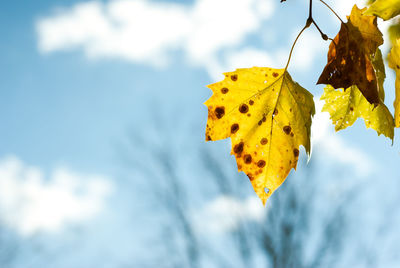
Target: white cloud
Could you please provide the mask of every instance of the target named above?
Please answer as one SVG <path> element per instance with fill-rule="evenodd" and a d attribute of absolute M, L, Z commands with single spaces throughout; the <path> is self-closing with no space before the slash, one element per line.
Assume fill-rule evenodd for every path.
<path fill-rule="evenodd" d="M 47 53 L 69 50 L 82 50 L 88 58 L 117 58 L 127 60 L 135 63 L 148 64 L 155 66 L 165 66 L 171 61 L 172 53 L 178 51 L 182 51 L 185 58 L 192 65 L 204 67 L 213 78 L 220 77 L 221 73 L 225 71 L 233 70 L 238 67 L 269 66 L 281 68 L 285 65 L 288 56 L 291 43 L 296 36 L 293 36 L 285 49 L 278 48 L 267 52 L 258 48 L 248 46 L 249 34 L 258 34 L 264 21 L 272 17 L 276 4 L 274 0 L 196 0 L 192 6 L 172 3 L 153 2 L 149 0 L 116 0 L 103 3 L 96 1 L 81 3 L 38 20 L 36 24 L 40 52 Z M 295 70 L 304 72 L 310 69 L 320 51 L 323 55 L 326 49 L 317 31 L 306 31 L 296 46 L 290 68 Z M 343 1 L 337 6 L 342 10 L 346 10 L 350 6 Z"/>
<path fill-rule="evenodd" d="M 355 4 L 361 9 L 365 7 L 366 5 L 366 0 L 352 0 L 354 1 L 346 0 L 337 0 L 335 1 L 331 1 L 335 3 L 333 4 L 332 4 L 327 1 L 328 5 L 329 3 L 330 5 L 342 19 L 342 20 L 346 21 L 346 16 L 350 14 L 352 9 Z M 337 18 L 333 16 L 332 15 L 332 19 L 337 20 Z"/>
<path fill-rule="evenodd" d="M 266 210 L 260 201 L 256 196 L 249 197 L 246 199 L 242 200 L 229 196 L 221 195 L 204 206 L 195 216 L 193 221 L 199 230 L 206 232 L 222 233 L 235 230 L 242 221 L 252 221 L 261 222 L 264 218 L 266 214 Z"/>
<path fill-rule="evenodd" d="M 36 26 L 39 37 L 39 49 L 44 53 L 81 48 L 88 57 L 106 57 L 121 58 L 135 62 L 148 63 L 155 65 L 166 64 L 169 54 L 175 50 L 183 50 L 186 56 L 191 62 L 201 65 L 208 61 L 213 59 L 219 50 L 240 44 L 248 34 L 258 29 L 262 21 L 270 17 L 275 7 L 273 0 L 197 0 L 192 7 L 179 4 L 153 2 L 148 0 L 116 0 L 103 3 L 96 1 L 76 4 L 73 8 L 60 11 L 46 18 L 39 19 Z"/>
<path fill-rule="evenodd" d="M 236 70 L 240 65 L 240 68 L 249 68 L 255 66 L 270 66 L 274 68 L 283 68 L 286 64 L 290 49 L 290 45 L 285 49 L 280 49 L 271 53 L 255 48 L 249 47 L 245 47 L 241 49 L 236 49 L 228 51 L 222 55 L 222 59 L 218 61 L 216 60 L 210 60 L 205 64 L 210 76 L 216 80 L 220 79 L 223 72 Z M 295 47 L 289 68 L 291 70 L 298 72 L 306 72 L 311 68 L 313 63 L 318 55 L 324 55 L 326 48 L 319 34 L 314 31 L 303 32 L 302 38 L 300 38 Z M 296 39 L 297 31 L 293 36 L 292 40 Z"/>
<path fill-rule="evenodd" d="M 112 185 L 109 180 L 101 176 L 95 175 L 85 175 L 74 173 L 66 169 L 56 169 L 51 176 L 47 179 L 39 168 L 27 166 L 15 157 L 10 157 L 0 161 L 0 220 L 7 224 L 23 235 L 30 235 L 39 231 L 56 231 L 63 227 L 69 223 L 76 223 L 90 219 L 103 209 L 105 198 L 112 192 Z"/>
<path fill-rule="evenodd" d="M 201 62 L 206 58 L 213 56 L 216 51 L 222 48 L 226 48 L 241 43 L 247 34 L 256 31 L 263 20 L 271 16 L 274 9 L 273 1 L 269 0 L 265 1 L 257 0 L 221 0 L 217 1 L 213 0 L 198 0 L 193 8 L 192 30 L 187 39 L 187 51 L 189 56 L 195 60 Z"/>
<path fill-rule="evenodd" d="M 258 49 L 247 47 L 247 48 L 235 50 L 227 52 L 222 56 L 222 60 L 218 61 L 214 60 L 211 60 L 206 63 L 206 68 L 209 74 L 213 79 L 217 80 L 221 78 L 223 72 L 231 71 L 236 70 L 240 65 L 240 68 L 249 68 L 255 66 L 270 66 L 277 65 L 273 57 L 268 53 L 264 51 Z"/>
<path fill-rule="evenodd" d="M 294 69 L 296 72 L 301 71 L 308 71 L 312 66 L 317 56 L 325 55 L 327 48 L 325 41 L 321 37 L 319 33 L 314 29 L 310 29 L 312 30 L 305 31 L 299 39 L 294 49 L 289 69 Z M 297 31 L 292 34 L 292 40 L 294 40 L 298 33 Z M 289 51 L 287 51 L 286 55 L 289 55 Z M 284 63 L 286 63 L 286 58 Z"/>
<path fill-rule="evenodd" d="M 314 100 L 316 107 L 316 113 L 313 120 L 312 129 L 312 140 L 313 148 L 317 148 L 324 152 L 330 159 L 341 164 L 353 167 L 357 176 L 364 177 L 372 174 L 377 168 L 374 161 L 362 150 L 344 141 L 339 135 L 339 133 L 335 133 L 334 128 L 329 117 L 329 113 L 325 112 L 321 112 L 324 102 L 319 100 L 319 97 L 315 97 Z"/>

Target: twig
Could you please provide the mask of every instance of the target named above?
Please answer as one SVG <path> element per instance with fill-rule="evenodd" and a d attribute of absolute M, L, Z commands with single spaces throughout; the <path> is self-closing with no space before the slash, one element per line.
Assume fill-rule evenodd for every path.
<path fill-rule="evenodd" d="M 344 24 L 345 24 L 341 18 L 339 16 L 327 3 L 322 0 L 318 0 L 321 2 L 327 7 L 329 8 L 327 9 L 330 9 L 333 14 Z"/>
<path fill-rule="evenodd" d="M 301 35 L 304 31 L 306 29 L 311 25 L 307 19 L 307 23 L 306 24 L 299 33 L 296 38 L 291 48 L 290 53 L 288 58 L 287 63 L 285 67 L 285 71 L 286 71 L 289 65 L 291 58 L 293 50 L 297 41 Z"/>

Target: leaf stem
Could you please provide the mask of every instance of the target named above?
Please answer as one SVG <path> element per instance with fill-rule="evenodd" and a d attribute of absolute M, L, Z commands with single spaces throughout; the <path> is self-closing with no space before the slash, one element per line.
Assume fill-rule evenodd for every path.
<path fill-rule="evenodd" d="M 344 24 L 345 24 L 341 18 L 339 16 L 326 2 L 322 0 L 318 0 L 325 5 L 328 9 L 330 9 L 331 12 Z"/>
<path fill-rule="evenodd" d="M 286 71 L 289 65 L 293 51 L 296 43 L 301 35 L 304 31 L 306 29 L 311 25 L 311 21 L 307 20 L 307 23 L 306 24 L 299 33 L 296 38 L 291 48 L 290 53 L 288 58 L 287 63 L 285 67 L 285 71 Z"/>
<path fill-rule="evenodd" d="M 307 29 L 313 23 L 321 35 L 322 39 L 326 41 L 327 40 L 331 40 L 333 41 L 334 40 L 330 38 L 324 33 L 322 31 L 318 25 L 315 21 L 312 16 L 312 1 L 314 0 L 310 0 L 309 3 L 309 15 L 306 21 L 306 24 L 299 33 L 296 38 L 291 48 L 290 53 L 288 58 L 287 63 L 285 67 L 285 71 L 286 71 L 289 65 L 292 55 L 294 48 L 299 38 L 306 28 Z M 328 7 L 339 19 L 342 23 L 344 23 L 343 22 L 333 9 L 322 0 L 319 0 Z"/>
<path fill-rule="evenodd" d="M 293 44 L 292 45 L 288 59 L 285 67 L 285 71 L 286 71 L 289 65 L 294 48 L 299 38 L 304 31 L 306 29 L 313 23 L 312 12 L 312 0 L 310 0 L 309 5 L 309 15 L 305 25 L 299 33 L 296 38 Z"/>
<path fill-rule="evenodd" d="M 310 0 L 309 9 L 309 16 L 307 20 L 307 21 L 311 21 L 312 24 L 314 24 L 321 35 L 322 39 L 326 41 L 327 40 L 329 39 L 327 35 L 322 32 L 322 31 L 317 24 L 313 18 L 312 13 L 312 0 Z"/>
<path fill-rule="evenodd" d="M 324 34 L 317 24 L 314 19 L 312 19 L 312 23 L 314 24 L 321 35 L 322 39 L 326 41 L 326 40 L 330 39 L 328 37 L 325 33 Z"/>

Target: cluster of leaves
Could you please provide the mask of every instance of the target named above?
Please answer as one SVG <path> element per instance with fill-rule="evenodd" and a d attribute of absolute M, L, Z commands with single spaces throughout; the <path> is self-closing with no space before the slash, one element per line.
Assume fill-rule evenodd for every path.
<path fill-rule="evenodd" d="M 230 137 L 232 142 L 231 154 L 235 155 L 239 171 L 246 172 L 257 194 L 264 204 L 271 195 L 285 180 L 292 168 L 296 169 L 300 146 L 304 146 L 306 153 L 310 154 L 310 142 L 312 118 L 315 112 L 313 95 L 293 80 L 287 70 L 291 54 L 286 67 L 282 69 L 259 67 L 247 68 L 225 73 L 225 80 L 207 86 L 213 91 L 213 95 L 205 103 L 208 107 L 208 118 L 206 130 L 206 141 L 225 139 Z M 352 125 L 359 117 L 363 118 L 367 127 L 393 140 L 395 127 L 400 127 L 400 38 L 393 41 L 393 46 L 388 57 L 389 67 L 396 71 L 396 99 L 394 103 L 394 117 L 384 103 L 385 95 L 383 86 L 385 78 L 385 67 L 379 46 L 383 44 L 382 34 L 377 26 L 377 16 L 387 21 L 400 14 L 400 0 L 376 0 L 368 8 L 360 9 L 355 5 L 347 19 L 347 23 L 342 22 L 339 32 L 329 45 L 328 61 L 317 83 L 326 85 L 321 99 L 325 101 L 323 111 L 329 112 L 336 131 L 344 129 Z M 295 42 L 304 30 L 314 23 L 324 39 L 328 38 L 320 30 L 311 17 L 312 1 L 310 0 L 310 16 Z"/>

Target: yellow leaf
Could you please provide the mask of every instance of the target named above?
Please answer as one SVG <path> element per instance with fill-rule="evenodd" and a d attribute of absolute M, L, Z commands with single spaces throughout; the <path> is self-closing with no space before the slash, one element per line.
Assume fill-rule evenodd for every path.
<path fill-rule="evenodd" d="M 382 134 L 393 140 L 394 134 L 394 121 L 390 112 L 382 101 L 378 106 L 374 108 L 374 105 L 369 103 L 356 86 L 352 86 L 344 91 L 343 89 L 336 90 L 331 86 L 327 85 L 325 88 L 321 100 L 326 100 L 322 110 L 324 112 L 329 112 L 336 131 L 342 130 L 354 124 L 355 121 L 360 117 L 364 119 L 367 128 L 371 128 L 377 131 L 378 135 Z"/>
<path fill-rule="evenodd" d="M 372 60 L 372 64 L 375 70 L 375 72 L 377 79 L 378 90 L 379 96 L 381 101 L 384 102 L 385 98 L 384 85 L 384 81 L 386 77 L 385 69 L 385 65 L 384 64 L 381 50 L 378 48 Z"/>
<path fill-rule="evenodd" d="M 238 69 L 234 72 L 225 73 L 225 80 L 207 86 L 213 91 L 212 97 L 204 103 L 208 106 L 208 118 L 206 130 L 206 140 L 218 140 L 230 137 L 232 144 L 231 154 L 235 155 L 239 171 L 244 171 L 250 179 L 255 191 L 264 204 L 269 197 L 284 181 L 292 168 L 296 169 L 299 153 L 299 147 L 303 144 L 308 154 L 310 150 L 310 130 L 312 117 L 315 112 L 312 94 L 293 81 L 288 72 L 283 69 L 277 69 L 258 67 L 246 69 Z"/>
<path fill-rule="evenodd" d="M 377 16 L 385 20 L 388 20 L 400 14 L 400 0 L 377 0 L 372 4 L 364 14 Z"/>
<path fill-rule="evenodd" d="M 375 53 L 377 48 L 384 42 L 382 33 L 377 26 L 377 20 L 376 16 L 368 15 L 362 13 L 366 10 L 366 8 L 360 9 L 355 5 L 354 5 L 351 12 L 350 16 L 348 16 L 348 21 L 347 25 L 351 27 L 350 31 L 353 35 L 355 31 L 362 36 L 358 37 L 361 39 L 360 41 L 367 54 L 371 54 Z"/>
<path fill-rule="evenodd" d="M 400 38 L 400 21 L 396 21 L 398 22 L 393 24 L 388 28 L 388 30 L 390 41 L 392 44 L 393 45 L 395 44 L 397 39 Z"/>
<path fill-rule="evenodd" d="M 396 97 L 394 102 L 395 114 L 395 125 L 396 127 L 400 127 L 400 39 L 399 37 L 394 45 L 391 50 L 388 57 L 389 67 L 395 70 L 396 72 L 396 82 L 395 80 Z"/>

